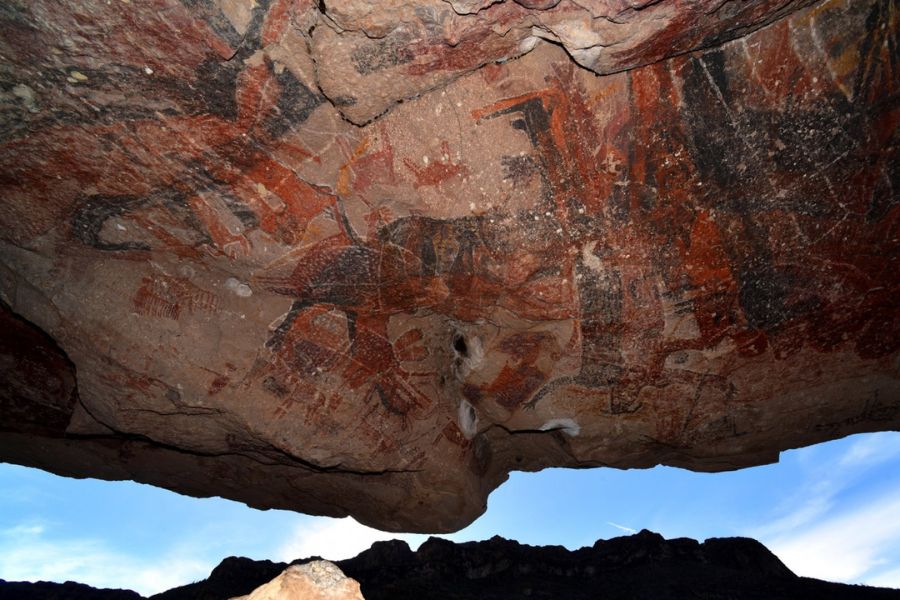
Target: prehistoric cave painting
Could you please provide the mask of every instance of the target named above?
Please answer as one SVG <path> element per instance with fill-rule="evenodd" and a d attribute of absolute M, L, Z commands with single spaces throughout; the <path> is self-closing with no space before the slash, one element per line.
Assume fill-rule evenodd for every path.
<path fill-rule="evenodd" d="M 55 99 L 53 105 L 34 104 L 26 119 L 14 111 L 4 111 L 0 118 L 0 144 L 31 137 L 34 132 L 47 129 L 87 127 L 101 135 L 116 124 L 146 121 L 177 122 L 185 117 L 196 117 L 198 127 L 209 114 L 235 124 L 244 112 L 244 134 L 251 127 L 265 129 L 276 138 L 303 120 L 325 100 L 298 80 L 293 71 L 273 62 L 264 52 L 266 45 L 277 42 L 290 21 L 291 0 L 264 0 L 254 3 L 245 32 L 239 34 L 220 8 L 211 1 L 182 0 L 182 8 L 160 0 L 151 0 L 120 11 L 113 8 L 90 8 L 77 3 L 52 9 L 53 20 L 41 27 L 33 27 L 14 47 L 23 56 L 34 55 L 44 61 L 50 39 L 46 28 L 65 30 L 91 30 L 82 11 L 107 12 L 97 17 L 108 22 L 110 38 L 122 37 L 127 30 L 130 37 L 108 42 L 115 53 L 79 66 L 76 71 L 83 80 L 71 82 L 70 69 L 42 69 L 24 73 L 20 84 L 32 90 L 63 89 L 77 102 Z M 280 90 L 274 106 L 251 112 L 241 111 L 242 95 L 255 84 L 263 84 L 265 94 Z M 22 21 L 41 20 L 41 3 L 36 3 L 34 15 L 23 9 Z M 134 19 L 143 22 L 140 31 L 133 28 Z"/>
<path fill-rule="evenodd" d="M 584 140 L 595 140 L 599 137 L 593 127 L 591 113 L 583 100 L 583 92 L 571 65 L 558 66 L 550 87 L 525 95 L 503 100 L 487 107 L 474 111 L 473 116 L 476 120 L 494 119 L 508 115 L 514 116 L 509 124 L 515 129 L 523 131 L 536 151 L 544 192 L 544 203 L 536 209 L 550 211 L 567 236 L 578 235 L 569 228 L 578 221 L 575 215 L 596 214 L 602 211 L 595 176 L 594 157 L 584 151 Z M 578 123 L 578 129 L 571 128 L 574 123 Z"/>
<path fill-rule="evenodd" d="M 895 89 L 896 81 L 900 73 L 900 8 L 895 0 L 882 0 L 873 4 L 866 15 L 865 26 L 868 33 L 864 38 L 859 48 L 859 67 L 854 74 L 852 100 L 872 104 L 879 103 L 884 92 L 889 98 L 891 89 Z M 844 58 L 839 54 L 848 50 L 838 45 L 828 48 L 830 57 L 836 61 Z M 838 15 L 821 15 L 826 17 L 827 25 L 838 29 L 841 25 Z M 862 6 L 856 10 L 865 10 Z"/>
<path fill-rule="evenodd" d="M 574 318 L 570 279 L 565 273 L 565 252 L 548 237 L 538 236 L 524 246 L 515 231 L 522 225 L 478 216 L 445 220 L 422 217 L 405 217 L 381 226 L 369 238 L 360 238 L 344 217 L 339 201 L 333 212 L 342 232 L 314 245 L 297 258 L 288 272 L 259 273 L 254 280 L 269 290 L 295 299 L 288 313 L 267 342 L 276 357 L 265 376 L 286 382 L 304 376 L 297 364 L 314 361 L 296 356 L 324 353 L 335 359 L 323 363 L 339 372 L 352 391 L 377 402 L 389 413 L 401 416 L 422 414 L 432 407 L 434 401 L 419 389 L 424 382 L 452 376 L 453 355 L 466 357 L 467 347 L 453 328 L 452 323 L 474 323 L 501 310 L 523 320 L 569 320 Z M 422 332 L 412 327 L 391 341 L 388 329 L 392 316 L 422 314 L 441 315 L 445 348 L 438 357 L 424 342 Z M 322 336 L 307 325 L 308 315 L 327 308 L 342 312 L 345 334 L 322 346 Z M 529 399 L 516 378 L 495 381 L 491 391 L 510 408 Z M 500 349 L 525 366 L 537 362 L 536 345 L 507 340 Z M 535 367 L 534 378 L 535 388 L 547 380 L 547 374 Z M 419 365 L 419 370 L 409 371 L 406 365 Z"/>
<path fill-rule="evenodd" d="M 705 215 L 716 214 L 717 226 L 731 235 L 719 235 L 719 243 L 726 252 L 747 328 L 759 332 L 752 348 L 765 349 L 767 339 L 782 357 L 807 343 L 825 352 L 853 336 L 861 356 L 882 356 L 898 349 L 896 319 L 890 316 L 897 306 L 889 297 L 897 292 L 883 285 L 892 257 L 883 251 L 885 240 L 896 238 L 895 186 L 889 182 L 896 163 L 896 120 L 884 98 L 897 98 L 883 70 L 897 61 L 896 45 L 889 43 L 897 28 L 886 26 L 897 18 L 887 1 L 871 5 L 858 54 L 847 55 L 839 73 L 847 71 L 846 64 L 854 65 L 853 94 L 842 93 L 840 80 L 813 103 L 802 102 L 805 93 L 828 77 L 839 77 L 832 71 L 805 72 L 784 22 L 774 26 L 785 30 L 758 60 L 758 72 L 765 73 L 770 60 L 796 72 L 794 103 L 755 97 L 732 83 L 726 63 L 737 59 L 721 49 L 683 60 L 684 121 L 695 164 L 709 187 L 703 197 Z M 752 142 L 746 132 L 762 130 L 767 135 Z M 878 221 L 872 221 L 874 204 L 880 206 Z M 870 252 L 873 247 L 882 247 L 877 258 Z M 802 263 L 795 260 L 796 254 L 808 257 Z M 821 50 L 831 57 L 833 48 Z"/>
<path fill-rule="evenodd" d="M 426 186 L 437 186 L 446 181 L 455 177 L 468 173 L 468 169 L 465 165 L 453 161 L 448 143 L 446 140 L 441 143 L 441 159 L 430 162 L 424 166 L 420 166 L 408 159 L 404 159 L 404 163 L 409 170 L 414 174 L 416 180 L 413 185 L 416 189 Z"/>
<path fill-rule="evenodd" d="M 40 175 L 45 170 L 76 173 L 81 187 L 96 191 L 76 197 L 52 194 L 46 212 L 51 215 L 61 203 L 75 239 L 92 248 L 127 256 L 164 247 L 186 256 L 204 246 L 232 256 L 246 252 L 251 242 L 247 235 L 258 230 L 280 243 L 293 244 L 301 239 L 309 220 L 332 202 L 330 195 L 303 181 L 276 156 L 316 158 L 284 137 L 297 125 L 305 121 L 324 99 L 304 85 L 287 66 L 274 62 L 261 49 L 281 36 L 289 17 L 286 0 L 256 2 L 244 33 L 239 35 L 211 2 L 185 2 L 194 21 L 178 11 L 179 26 L 194 33 L 205 30 L 206 42 L 220 53 L 197 61 L 193 77 L 112 63 L 82 74 L 86 82 L 72 93 L 111 99 L 94 113 L 66 115 L 69 108 L 43 112 L 54 115 L 55 123 L 37 122 L 35 135 L 7 143 L 21 146 L 19 154 L 40 167 L 27 170 L 24 177 L 4 183 L 15 187 L 40 190 L 48 185 Z M 75 165 L 64 144 L 56 144 L 48 155 L 36 151 L 45 135 L 66 136 L 69 129 L 83 159 Z M 144 112 L 135 112 L 117 90 L 121 86 L 145 91 Z M 121 169 L 115 178 L 107 175 L 111 163 Z"/>
<path fill-rule="evenodd" d="M 89 196 L 78 200 L 71 221 L 73 235 L 84 244 L 95 249 L 113 252 L 126 251 L 149 251 L 153 249 L 152 242 L 154 238 L 180 254 L 186 254 L 202 244 L 212 244 L 212 238 L 190 206 L 186 195 L 175 190 L 166 189 L 143 196 L 109 196 L 101 195 Z"/>
<path fill-rule="evenodd" d="M 383 124 L 379 124 L 373 133 L 365 137 L 353 148 L 346 147 L 346 143 L 343 139 L 339 142 L 345 146 L 345 152 L 349 158 L 340 168 L 336 190 L 338 194 L 345 197 L 354 194 L 364 195 L 375 183 L 382 183 L 392 185 L 398 182 L 397 174 L 394 169 L 394 150 L 389 134 Z"/>
<path fill-rule="evenodd" d="M 395 311 L 412 310 L 410 306 L 384 306 L 383 301 L 403 304 L 403 300 L 394 295 L 391 285 L 403 281 L 378 281 L 383 257 L 377 246 L 364 244 L 356 236 L 338 204 L 333 210 L 341 234 L 316 244 L 300 258 L 291 272 L 285 276 L 257 275 L 256 281 L 274 292 L 295 298 L 289 311 L 266 344 L 275 354 L 274 360 L 264 368 L 265 380 L 285 391 L 286 403 L 306 394 L 290 393 L 306 379 L 336 370 L 351 393 L 362 393 L 367 406 L 381 406 L 387 413 L 403 418 L 417 409 L 428 409 L 433 402 L 414 385 L 413 375 L 401 367 L 399 358 L 388 338 L 387 327 L 392 307 Z M 415 302 L 418 290 L 410 290 L 410 301 Z"/>
<path fill-rule="evenodd" d="M 824 351 L 861 327 L 867 351 L 883 355 L 894 347 L 885 331 L 890 291 L 869 280 L 852 281 L 829 250 L 818 244 L 834 232 L 854 232 L 857 217 L 841 212 L 840 203 L 817 200 L 834 197 L 824 167 L 842 156 L 863 161 L 867 141 L 852 141 L 845 132 L 873 126 L 841 115 L 840 96 L 821 107 L 749 105 L 748 91 L 731 89 L 725 65 L 735 55 L 712 51 L 626 74 L 628 101 L 620 128 L 597 129 L 584 85 L 570 65 L 558 66 L 544 89 L 496 102 L 472 113 L 476 123 L 503 119 L 529 139 L 534 153 L 502 162 L 513 180 L 540 177 L 543 194 L 532 210 L 513 215 L 446 219 L 376 217 L 363 236 L 351 230 L 336 201 L 332 214 L 342 233 L 319 242 L 297 256 L 291 273 L 259 277 L 267 289 L 294 299 L 291 310 L 268 342 L 284 369 L 270 373 L 273 389 L 286 390 L 285 380 L 313 376 L 309 365 L 320 363 L 339 373 L 388 415 L 421 415 L 428 411 L 426 383 L 436 372 L 423 330 L 411 329 L 392 342 L 387 330 L 391 317 L 421 311 L 446 317 L 449 322 L 474 323 L 500 306 L 520 318 L 542 322 L 571 319 L 578 331 L 563 351 L 581 359 L 573 374 L 555 375 L 535 358 L 557 343 L 542 336 L 497 345 L 496 351 L 515 354 L 518 370 L 502 369 L 489 381 L 464 385 L 463 394 L 474 406 L 488 399 L 511 412 L 536 405 L 552 391 L 574 386 L 608 400 L 601 412 L 626 416 L 641 410 L 649 399 L 660 416 L 659 443 L 677 445 L 742 433 L 731 404 L 737 393 L 728 379 L 696 367 L 697 354 L 726 346 L 747 357 L 774 349 L 779 359 L 807 344 Z M 374 153 L 364 141 L 347 167 L 339 193 L 364 194 L 367 177 L 351 177 L 363 157 L 379 162 L 395 178 L 388 129 L 380 124 Z M 302 319 L 321 310 L 338 315 L 342 333 L 335 341 L 322 345 Z M 798 248 L 785 223 L 796 227 L 811 244 L 814 266 L 791 264 L 777 244 Z M 855 288 L 867 300 L 848 303 L 844 318 L 835 313 L 836 301 L 823 302 L 820 291 L 829 286 L 847 299 Z M 809 172 L 812 183 L 775 186 L 789 195 L 768 194 L 767 176 L 798 181 L 798 174 Z M 872 220 L 873 182 L 862 182 L 860 215 Z M 745 119 L 764 124 L 756 140 L 743 134 Z M 697 415 L 721 414 L 715 427 L 700 428 Z M 818 136 L 814 151 L 799 154 L 808 136 Z M 765 166 L 772 152 L 779 156 L 775 171 Z M 891 207 L 879 212 L 890 229 Z M 411 366 L 419 360 L 428 366 L 414 373 Z M 859 235 L 862 248 L 873 234 Z M 837 321 L 837 333 L 824 337 Z"/>
<path fill-rule="evenodd" d="M 747 105 L 748 90 L 731 90 L 724 61 L 740 59 L 719 49 L 628 73 L 632 112 L 643 116 L 610 140 L 593 131 L 581 88 L 564 67 L 548 80 L 550 87 L 475 111 L 476 119 L 512 118 L 509 125 L 526 133 L 536 152 L 534 157 L 504 164 L 519 180 L 539 173 L 544 188 L 543 204 L 578 255 L 573 270 L 577 281 L 582 364 L 578 375 L 557 377 L 537 391 L 527 406 L 533 407 L 551 391 L 570 385 L 611 389 L 610 414 L 638 411 L 645 389 L 683 388 L 686 406 L 693 389 L 714 389 L 723 413 L 721 430 L 740 431 L 724 404 L 735 394 L 727 381 L 682 366 L 685 350 L 710 350 L 728 339 L 742 356 L 761 354 L 774 344 L 777 359 L 808 345 L 826 351 L 853 335 L 862 356 L 883 356 L 897 349 L 894 291 L 880 284 L 891 258 L 873 261 L 867 251 L 857 257 L 835 254 L 851 237 L 860 249 L 884 243 L 885 235 L 896 237 L 896 213 L 881 209 L 882 228 L 859 230 L 862 218 L 871 223 L 872 204 L 893 197 L 893 184 L 862 180 L 871 170 L 866 155 L 893 160 L 867 149 L 884 141 L 854 138 L 849 131 L 896 132 L 896 123 L 885 117 L 884 108 L 858 110 L 837 94 L 817 106 Z M 691 435 L 717 435 L 713 431 L 685 431 L 689 413 L 681 410 L 660 436 L 682 444 Z M 604 173 L 596 168 L 598 152 L 611 153 L 610 142 L 631 152 L 623 165 Z M 860 184 L 850 199 L 836 197 L 832 181 L 838 160 L 844 177 Z M 784 249 L 793 248 L 812 260 L 797 264 Z M 890 95 L 856 90 L 858 101 Z M 863 53 L 860 69 L 872 71 L 872 59 Z M 883 36 L 883 28 L 868 24 L 868 36 Z M 638 264 L 621 254 L 623 248 L 640 257 Z M 866 76 L 855 81 L 873 80 L 884 86 L 884 78 Z M 800 238 L 785 229 L 785 222 L 799 230 Z M 883 161 L 875 171 L 892 172 Z M 884 18 L 884 5 L 873 8 Z"/>
<path fill-rule="evenodd" d="M 538 172 L 535 158 L 529 155 L 505 155 L 501 157 L 501 163 L 504 175 L 504 181 L 510 181 L 514 187 L 523 187 L 527 185 Z"/>
<path fill-rule="evenodd" d="M 276 67 L 267 56 L 263 58 L 264 65 L 256 64 L 252 57 L 264 47 L 277 41 L 283 34 L 291 18 L 291 0 L 256 0 L 252 6 L 250 19 L 243 34 L 238 33 L 218 5 L 211 0 L 180 0 L 189 9 L 226 43 L 235 49 L 226 60 L 210 58 L 199 65 L 196 72 L 197 81 L 193 82 L 192 90 L 199 91 L 205 105 L 205 113 L 216 115 L 228 121 L 244 121 L 245 126 L 259 123 L 274 138 L 280 137 L 294 125 L 305 121 L 311 112 L 323 102 L 323 98 L 302 84 L 291 71 L 282 65 Z M 241 105 L 242 96 L 261 93 L 264 86 L 271 84 L 273 79 L 280 91 L 273 106 L 259 118 L 259 113 L 250 115 Z"/>
<path fill-rule="evenodd" d="M 577 375 L 559 377 L 550 382 L 544 381 L 528 395 L 530 399 L 526 406 L 532 408 L 550 392 L 568 384 L 611 390 L 608 412 L 618 414 L 633 412 L 639 409 L 638 393 L 641 387 L 629 384 L 645 375 L 626 365 L 621 351 L 623 328 L 623 293 L 629 289 L 637 296 L 638 282 L 630 278 L 628 271 L 618 268 L 612 248 L 615 211 L 609 210 L 613 205 L 601 192 L 604 183 L 596 168 L 596 159 L 592 151 L 600 139 L 585 101 L 585 93 L 571 65 L 563 65 L 550 80 L 551 86 L 533 93 L 502 101 L 473 113 L 477 119 L 493 119 L 505 116 L 511 117 L 510 126 L 526 133 L 537 155 L 526 159 L 542 177 L 543 200 L 537 209 L 553 223 L 567 248 L 561 276 L 575 282 L 578 290 L 577 321 L 581 368 Z"/>
<path fill-rule="evenodd" d="M 246 170 L 221 170 L 218 176 L 212 173 L 198 160 L 187 165 L 188 175 L 169 186 L 144 195 L 88 196 L 77 200 L 70 221 L 73 235 L 86 246 L 105 251 L 149 251 L 159 246 L 183 256 L 195 256 L 204 248 L 233 256 L 247 253 L 250 244 L 249 235 L 258 230 L 277 242 L 295 244 L 311 219 L 334 201 L 331 195 L 306 183 L 285 167 L 260 153 L 245 154 Z M 218 167 L 211 156 L 208 163 L 210 169 Z M 252 206 L 241 199 L 251 199 Z"/>
<path fill-rule="evenodd" d="M 250 244 L 248 235 L 257 229 L 281 244 L 292 245 L 301 239 L 307 225 L 314 216 L 332 204 L 334 198 L 329 193 L 305 182 L 292 171 L 264 153 L 247 148 L 239 150 L 231 165 L 223 168 L 217 156 L 205 153 L 199 158 L 182 161 L 183 175 L 167 186 L 143 195 L 94 195 L 77 199 L 70 221 L 73 235 L 84 244 L 104 251 L 150 250 L 159 245 L 182 255 L 195 254 L 201 245 L 231 255 L 245 254 Z"/>
<path fill-rule="evenodd" d="M 218 310 L 219 300 L 214 294 L 196 286 L 186 279 L 159 275 L 148 275 L 143 278 L 142 283 L 135 293 L 132 299 L 132 306 L 137 313 L 147 316 L 178 320 L 183 313 L 193 314 L 197 312 L 209 312 L 213 313 Z"/>
<path fill-rule="evenodd" d="M 367 44 L 361 45 L 352 52 L 351 61 L 358 74 L 368 75 L 386 68 L 407 64 L 414 61 L 415 55 L 410 45 L 414 37 L 408 33 L 401 33 L 385 39 L 375 40 Z"/>

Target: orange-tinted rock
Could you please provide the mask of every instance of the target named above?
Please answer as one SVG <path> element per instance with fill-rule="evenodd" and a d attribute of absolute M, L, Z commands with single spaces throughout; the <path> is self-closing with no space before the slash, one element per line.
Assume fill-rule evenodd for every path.
<path fill-rule="evenodd" d="M 233 600 L 363 600 L 358 582 L 345 576 L 337 566 L 327 561 L 318 560 L 299 565 L 292 565 L 270 582 L 262 585 L 246 596 L 241 596 Z"/>
<path fill-rule="evenodd" d="M 508 471 L 560 466 L 644 467 L 662 463 L 700 470 L 721 470 L 773 461 L 782 449 L 900 425 L 900 264 L 897 151 L 897 12 L 884 0 L 821 2 L 732 42 L 602 78 L 576 65 L 560 47 L 540 42 L 525 57 L 471 71 L 472 62 L 443 71 L 411 54 L 434 89 L 401 104 L 363 128 L 350 124 L 324 73 L 354 33 L 391 41 L 389 15 L 411 10 L 410 3 L 328 3 L 328 25 L 315 3 L 273 0 L 248 9 L 241 3 L 155 1 L 126 4 L 33 2 L 0 12 L 3 99 L 0 134 L 0 299 L 9 307 L 2 351 L 4 386 L 0 459 L 74 475 L 145 481 L 194 495 L 222 495 L 252 504 L 356 518 L 388 530 L 453 530 L 473 520 Z M 570 6 L 566 0 L 544 11 L 510 2 L 439 3 L 462 20 L 533 10 L 546 19 Z M 797 3 L 725 3 L 702 19 L 759 24 Z M 467 39 L 476 63 L 492 52 L 493 37 Z M 391 81 L 403 98 L 413 74 L 399 70 Z M 609 0 L 601 4 L 621 15 L 641 3 Z M 659 59 L 651 47 L 618 67 Z M 687 49 L 677 35 L 658 48 Z M 701 18 L 689 2 L 678 19 Z M 673 28 L 691 40 L 702 27 Z M 418 43 L 408 39 L 393 48 L 401 55 Z M 46 427 L 34 425 L 38 414 L 53 414 Z M 359 97 L 386 98 L 361 86 Z"/>

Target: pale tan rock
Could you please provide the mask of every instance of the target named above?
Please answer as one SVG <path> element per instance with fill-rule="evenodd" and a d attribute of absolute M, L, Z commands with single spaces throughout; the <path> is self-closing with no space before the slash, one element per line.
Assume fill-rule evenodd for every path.
<path fill-rule="evenodd" d="M 339 567 L 328 561 L 318 560 L 303 564 L 291 566 L 273 580 L 259 587 L 248 595 L 237 597 L 231 600 L 363 600 L 358 582 L 345 576 Z"/>

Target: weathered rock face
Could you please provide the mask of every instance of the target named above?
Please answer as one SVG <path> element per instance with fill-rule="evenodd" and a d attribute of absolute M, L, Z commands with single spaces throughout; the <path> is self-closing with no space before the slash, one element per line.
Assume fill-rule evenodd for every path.
<path fill-rule="evenodd" d="M 452 530 L 472 521 L 509 470 L 563 466 L 643 467 L 661 463 L 701 470 L 730 469 L 776 460 L 778 451 L 851 433 L 900 427 L 900 232 L 898 228 L 898 8 L 892 0 L 797 2 L 334 2 L 155 1 L 151 2 L 12 2 L 1 8 L 0 293 L 3 323 L 0 458 L 75 476 L 136 479 L 196 495 L 222 495 L 255 505 L 356 518 L 387 530 Z M 577 65 L 562 48 L 534 38 L 558 38 L 578 62 L 600 73 L 653 64 L 602 77 Z"/>
<path fill-rule="evenodd" d="M 751 3 L 728 0 L 691 0 L 679 3 L 650 0 L 432 0 L 372 2 L 358 1 L 330 3 L 317 21 L 309 18 L 312 57 L 316 64 L 321 90 L 348 119 L 357 124 L 366 123 L 400 101 L 437 88 L 472 70 L 492 63 L 506 61 L 532 50 L 541 39 L 561 44 L 575 61 L 598 74 L 606 74 L 638 66 L 745 34 L 801 6 L 811 4 L 811 0 L 767 0 Z"/>
<path fill-rule="evenodd" d="M 233 600 L 363 600 L 358 582 L 345 576 L 336 564 L 321 560 L 316 560 L 300 565 L 292 565 L 271 581 L 260 586 L 248 595 L 238 597 Z"/>

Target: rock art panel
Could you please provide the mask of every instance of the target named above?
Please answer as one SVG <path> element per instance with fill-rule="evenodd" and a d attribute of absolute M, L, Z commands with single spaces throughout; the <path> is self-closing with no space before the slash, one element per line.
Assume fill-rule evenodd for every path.
<path fill-rule="evenodd" d="M 744 35 L 810 3 L 806 0 L 770 0 L 748 3 L 731 0 L 695 0 L 677 3 L 646 0 L 515 0 L 484 1 L 422 0 L 412 3 L 358 0 L 327 4 L 319 20 L 310 29 L 312 55 L 316 63 L 322 89 L 346 118 L 357 124 L 366 124 L 397 103 L 444 85 L 463 74 L 493 63 L 502 63 L 531 51 L 541 39 L 561 45 L 578 64 L 599 74 L 614 73 Z"/>
<path fill-rule="evenodd" d="M 0 458 L 69 475 L 145 481 L 194 495 L 221 495 L 256 505 L 355 518 L 387 530 L 450 531 L 471 522 L 509 471 L 561 466 L 648 467 L 660 463 L 713 472 L 773 461 L 782 449 L 900 425 L 900 267 L 897 190 L 897 6 L 890 0 L 738 3 L 689 3 L 581 2 L 600 21 L 675 11 L 653 22 L 670 33 L 631 37 L 615 50 L 630 58 L 601 72 L 644 66 L 600 77 L 570 50 L 536 39 L 498 63 L 493 42 L 509 45 L 521 19 L 550 19 L 573 10 L 574 3 L 501 2 L 361 3 L 257 2 L 252 8 L 231 3 L 159 1 L 121 6 L 89 2 L 14 4 L 1 12 L 0 298 L 5 324 L 0 354 L 5 367 Z M 348 74 L 329 81 L 331 67 L 395 82 L 380 89 Z M 418 45 L 441 45 L 462 31 L 455 45 L 430 55 Z M 355 35 L 374 49 L 359 53 Z"/>

